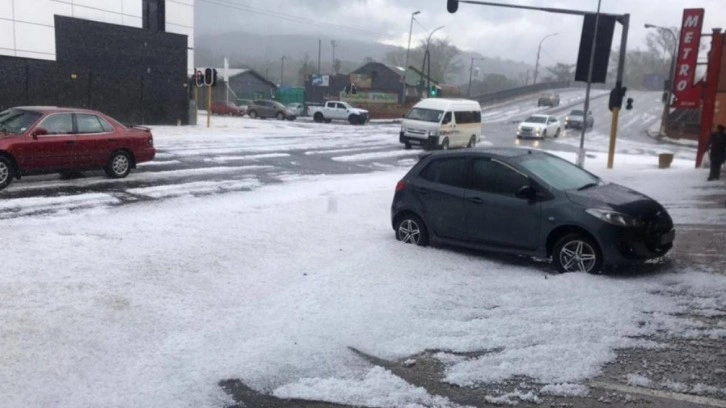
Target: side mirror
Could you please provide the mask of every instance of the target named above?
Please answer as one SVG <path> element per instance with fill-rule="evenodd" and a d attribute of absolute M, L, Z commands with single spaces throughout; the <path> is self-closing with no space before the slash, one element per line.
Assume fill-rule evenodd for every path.
<path fill-rule="evenodd" d="M 37 136 L 41 136 L 49 134 L 48 133 L 47 129 L 41 127 L 37 127 L 31 134 L 33 138 L 37 138 Z"/>
<path fill-rule="evenodd" d="M 534 188 L 528 185 L 520 187 L 515 195 L 518 198 L 530 200 L 536 198 L 537 194 L 537 190 Z"/>

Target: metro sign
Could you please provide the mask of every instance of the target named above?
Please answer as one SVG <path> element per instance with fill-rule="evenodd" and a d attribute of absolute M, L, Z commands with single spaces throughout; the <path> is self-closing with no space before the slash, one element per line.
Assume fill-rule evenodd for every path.
<path fill-rule="evenodd" d="M 675 99 L 673 103 L 673 107 L 678 108 L 696 108 L 700 106 L 702 94 L 702 82 L 694 83 L 704 15 L 704 9 L 684 9 L 678 53 L 673 92 Z"/>

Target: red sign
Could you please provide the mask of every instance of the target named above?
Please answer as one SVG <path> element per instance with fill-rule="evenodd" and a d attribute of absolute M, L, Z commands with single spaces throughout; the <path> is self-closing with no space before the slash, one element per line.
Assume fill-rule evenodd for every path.
<path fill-rule="evenodd" d="M 704 15 L 704 9 L 684 9 L 683 17 L 674 83 L 673 94 L 675 98 L 673 103 L 673 107 L 678 108 L 696 108 L 700 106 L 702 94 L 702 83 L 695 84 L 695 73 L 697 65 L 698 51 L 700 45 L 701 33 Z"/>

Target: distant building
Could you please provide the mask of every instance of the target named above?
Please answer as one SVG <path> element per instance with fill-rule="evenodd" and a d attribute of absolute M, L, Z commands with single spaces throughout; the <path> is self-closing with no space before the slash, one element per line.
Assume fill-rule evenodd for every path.
<path fill-rule="evenodd" d="M 171 124 L 188 123 L 189 89 L 188 79 L 193 70 L 194 20 L 194 0 L 122 0 L 100 1 L 34 0 L 0 0 L 0 9 L 7 11 L 0 19 L 0 110 L 19 105 L 58 105 L 90 108 L 100 110 L 126 123 Z"/>
<path fill-rule="evenodd" d="M 268 80 L 262 75 L 251 69 L 229 69 L 228 72 L 229 77 L 228 81 L 229 85 L 229 90 L 227 90 L 227 85 L 223 77 L 223 69 L 217 68 L 220 75 L 218 85 L 214 87 L 213 94 L 214 101 L 225 101 L 228 93 L 230 102 L 235 102 L 239 99 L 274 99 L 278 86 L 273 82 Z"/>

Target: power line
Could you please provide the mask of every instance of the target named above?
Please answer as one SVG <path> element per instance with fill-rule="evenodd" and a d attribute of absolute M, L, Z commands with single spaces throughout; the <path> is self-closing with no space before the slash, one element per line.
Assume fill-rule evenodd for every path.
<path fill-rule="evenodd" d="M 344 29 L 361 33 L 378 35 L 380 32 L 369 31 L 364 29 L 357 28 L 333 23 L 327 23 L 315 21 L 296 16 L 272 11 L 248 5 L 222 0 L 198 0 L 201 2 L 229 8 L 267 16 L 298 23 L 311 25 L 321 27 Z"/>

